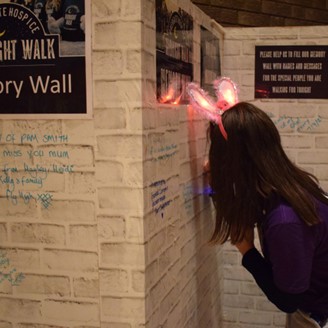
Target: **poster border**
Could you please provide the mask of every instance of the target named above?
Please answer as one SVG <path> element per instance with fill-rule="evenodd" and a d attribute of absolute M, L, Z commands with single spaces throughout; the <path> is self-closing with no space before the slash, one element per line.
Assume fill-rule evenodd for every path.
<path fill-rule="evenodd" d="M 86 98 L 86 113 L 69 114 L 61 113 L 54 114 L 52 113 L 37 114 L 19 113 L 9 114 L 7 113 L 3 114 L 2 115 L 0 111 L 0 120 L 30 120 L 28 119 L 37 120 L 52 120 L 56 119 L 60 120 L 65 119 L 93 119 L 93 90 L 92 67 L 92 52 L 91 35 L 92 27 L 91 0 L 85 0 L 85 22 L 88 27 L 85 32 L 85 45 L 84 49 L 85 67 L 85 76 Z"/>

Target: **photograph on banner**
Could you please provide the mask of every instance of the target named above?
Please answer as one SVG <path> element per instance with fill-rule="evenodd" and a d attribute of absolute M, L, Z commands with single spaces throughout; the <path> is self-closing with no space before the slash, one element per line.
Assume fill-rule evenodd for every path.
<path fill-rule="evenodd" d="M 67 118 L 92 118 L 92 85 L 87 85 L 91 78 L 91 25 L 90 0 L 26 0 L 6 1 L 0 0 L 0 100 L 1 104 L 0 118 L 13 118 L 17 119 L 36 118 L 40 119 Z"/>

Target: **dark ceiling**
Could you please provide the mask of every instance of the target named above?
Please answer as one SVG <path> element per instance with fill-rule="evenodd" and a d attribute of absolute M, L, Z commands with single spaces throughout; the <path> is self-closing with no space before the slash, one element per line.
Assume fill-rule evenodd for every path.
<path fill-rule="evenodd" d="M 328 0 L 279 0 L 275 1 L 263 0 L 192 0 L 193 3 L 199 7 L 208 15 L 224 27 L 232 27 L 236 26 L 249 27 L 288 26 L 301 26 L 328 25 Z"/>

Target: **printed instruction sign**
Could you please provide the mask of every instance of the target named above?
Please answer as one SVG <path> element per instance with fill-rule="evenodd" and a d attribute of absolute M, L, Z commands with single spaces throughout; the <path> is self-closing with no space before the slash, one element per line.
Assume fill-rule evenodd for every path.
<path fill-rule="evenodd" d="M 316 45 L 310 45 L 308 46 L 256 46 L 255 51 L 255 98 L 298 98 L 321 99 L 328 99 L 327 87 L 328 83 L 328 46 Z"/>
<path fill-rule="evenodd" d="M 90 41 L 90 24 L 89 20 L 90 12 L 90 5 L 89 0 L 39 1 L 1 1 L 0 7 L 0 118 L 43 118 L 86 118 L 91 116 L 91 88 L 87 84 L 87 80 L 91 78 Z"/>

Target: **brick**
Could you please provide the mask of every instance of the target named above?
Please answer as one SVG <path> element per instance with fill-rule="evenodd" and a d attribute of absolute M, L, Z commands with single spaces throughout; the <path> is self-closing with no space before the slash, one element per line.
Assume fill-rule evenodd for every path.
<path fill-rule="evenodd" d="M 127 119 L 125 109 L 123 108 L 117 107 L 119 108 L 95 108 L 94 111 L 94 120 L 95 128 L 98 129 L 125 129 L 127 125 Z"/>
<path fill-rule="evenodd" d="M 158 261 L 156 260 L 154 260 L 154 261 L 148 264 L 147 264 L 145 272 L 146 286 L 150 288 L 151 287 L 158 281 L 159 273 Z"/>
<path fill-rule="evenodd" d="M 179 300 L 179 296 L 180 290 L 175 285 L 168 293 L 161 302 L 160 305 L 160 311 L 161 315 L 163 318 L 168 314 L 169 314 L 172 309 L 178 304 Z"/>
<path fill-rule="evenodd" d="M 123 45 L 128 45 L 129 47 L 140 46 L 141 42 L 141 23 L 137 22 L 132 22 L 117 21 L 113 22 L 99 22 L 95 24 L 94 29 L 94 45 L 96 46 L 101 45 L 101 47 L 108 47 L 119 48 Z M 108 38 L 108 35 L 111 35 L 111 38 Z"/>
<path fill-rule="evenodd" d="M 16 325 L 17 328 L 68 328 L 68 326 L 64 326 L 50 325 L 44 324 L 28 323 L 21 323 Z"/>
<path fill-rule="evenodd" d="M 273 315 L 273 322 L 275 326 L 281 327 L 285 327 L 286 318 L 286 314 L 284 313 L 278 312 Z"/>
<path fill-rule="evenodd" d="M 275 305 L 266 299 L 266 297 L 257 298 L 255 301 L 255 306 L 256 310 L 261 311 L 266 311 L 277 312 L 277 309 Z"/>
<path fill-rule="evenodd" d="M 223 297 L 224 305 L 228 307 L 243 309 L 254 309 L 255 307 L 254 297 L 239 295 L 224 295 Z"/>
<path fill-rule="evenodd" d="M 116 186 L 123 183 L 124 173 L 124 168 L 123 164 L 117 161 L 97 161 L 96 166 L 96 179 L 98 186 L 111 186 L 115 185 Z"/>
<path fill-rule="evenodd" d="M 142 218 L 138 218 L 134 217 L 133 219 L 132 217 L 128 219 L 127 224 L 127 239 L 131 241 L 138 242 L 142 242 L 144 241 L 144 237 L 143 222 Z"/>
<path fill-rule="evenodd" d="M 96 272 L 98 265 L 98 258 L 97 253 L 78 251 L 61 250 L 51 249 L 45 249 L 43 253 L 43 263 L 44 267 L 50 270 L 54 270 L 82 272 Z"/>
<path fill-rule="evenodd" d="M 99 294 L 99 280 L 97 279 L 77 278 L 73 278 L 73 292 L 75 297 L 96 298 L 98 298 Z"/>
<path fill-rule="evenodd" d="M 263 293 L 259 288 L 254 282 L 252 283 L 246 282 L 242 282 L 241 286 L 241 290 L 242 294 L 248 295 L 259 296 L 263 296 Z"/>
<path fill-rule="evenodd" d="M 121 188 L 99 188 L 98 192 L 99 196 L 99 204 L 100 208 L 108 208 L 112 210 L 132 210 L 137 213 L 141 212 L 143 208 L 143 189 Z"/>
<path fill-rule="evenodd" d="M 226 277 L 223 282 L 224 286 L 223 287 L 224 293 L 229 294 L 239 294 L 240 290 L 240 286 L 241 282 L 240 281 L 230 280 Z M 245 294 L 247 294 L 246 292 Z"/>
<path fill-rule="evenodd" d="M 80 201 L 70 200 L 72 201 L 65 200 L 59 201 L 61 200 L 56 200 L 52 202 L 51 207 L 47 210 L 42 210 L 42 215 L 43 219 L 52 221 L 57 222 L 95 222 L 95 203 L 88 201 Z"/>
<path fill-rule="evenodd" d="M 176 243 L 172 245 L 161 254 L 158 259 L 159 259 L 159 268 L 160 272 L 164 272 L 174 263 L 180 258 L 180 252 L 179 245 L 180 244 Z"/>
<path fill-rule="evenodd" d="M 92 15 L 97 18 L 107 18 L 105 19 L 111 18 L 111 19 L 119 17 L 121 12 L 121 0 L 111 0 L 110 4 L 107 0 L 94 0 L 92 3 Z"/>
<path fill-rule="evenodd" d="M 1 321 L 0 324 L 0 328 L 12 328 L 12 324 L 9 322 Z"/>
<path fill-rule="evenodd" d="M 181 270 L 180 274 L 181 280 L 181 286 L 183 287 L 185 283 L 187 283 L 196 271 L 197 269 L 197 262 L 196 257 L 192 257 L 185 265 L 181 265 Z"/>
<path fill-rule="evenodd" d="M 148 261 L 150 261 L 156 257 L 157 258 L 159 254 L 161 249 L 165 246 L 166 242 L 166 231 L 164 230 L 162 230 L 150 239 L 147 246 L 146 247 L 147 257 Z"/>
<path fill-rule="evenodd" d="M 123 3 L 122 10 L 123 8 L 122 16 L 126 18 L 131 18 L 131 16 L 141 18 L 141 2 L 132 0 L 124 0 Z"/>
<path fill-rule="evenodd" d="M 268 326 L 271 324 L 272 320 L 272 315 L 269 313 L 257 313 L 251 312 L 241 311 L 239 315 L 239 321 L 242 323 L 251 324 L 255 324 L 264 326 Z"/>
<path fill-rule="evenodd" d="M 94 106 L 97 108 L 116 107 L 120 105 L 120 92 L 119 87 L 116 81 L 95 81 L 94 98 Z"/>
<path fill-rule="evenodd" d="M 18 223 L 11 226 L 11 234 L 13 242 L 30 243 L 55 244 L 54 245 L 65 245 L 65 229 L 63 226 L 47 224 Z"/>
<path fill-rule="evenodd" d="M 131 324 L 127 323 L 109 322 L 111 323 L 102 322 L 101 325 L 102 328 L 130 328 L 132 327 Z"/>
<path fill-rule="evenodd" d="M 144 108 L 142 109 L 138 107 L 136 107 L 129 110 L 129 125 L 132 131 L 133 130 L 141 130 L 145 131 L 155 129 L 157 124 L 157 112 L 153 109 L 155 108 Z"/>
<path fill-rule="evenodd" d="M 106 316 L 128 318 L 136 320 L 144 319 L 145 314 L 144 298 L 124 298 L 106 297 L 102 297 L 102 313 Z"/>
<path fill-rule="evenodd" d="M 93 321 L 97 322 L 99 319 L 99 311 L 98 304 L 94 303 L 82 302 L 64 301 L 46 300 L 43 301 L 42 312 L 43 316 L 47 319 L 57 319 L 59 318 L 64 321 L 73 321 L 84 322 Z"/>
<path fill-rule="evenodd" d="M 35 203 L 36 202 L 29 202 L 27 205 L 22 202 L 15 203 L 5 198 L 1 198 L 0 201 L 0 206 L 2 209 L 0 217 L 1 218 L 15 217 L 15 219 L 17 219 L 29 217 L 37 217 L 37 207 Z"/>
<path fill-rule="evenodd" d="M 320 151 L 310 151 L 304 152 L 306 151 L 300 151 L 298 154 L 298 163 L 301 164 L 327 164 L 328 162 L 328 152 Z"/>
<path fill-rule="evenodd" d="M 163 275 L 165 276 L 160 279 L 162 280 L 157 281 L 156 285 L 152 288 L 150 289 L 150 293 L 148 297 L 149 306 L 152 311 L 153 311 L 162 300 L 165 296 L 169 292 L 171 288 L 168 275 Z"/>
<path fill-rule="evenodd" d="M 141 271 L 132 271 L 132 286 L 133 290 L 137 292 L 142 293 L 145 291 L 145 272 Z"/>
<path fill-rule="evenodd" d="M 291 118 L 295 120 L 297 120 L 297 118 L 312 118 L 316 116 L 317 110 L 316 108 L 309 108 L 309 106 L 305 104 L 293 104 L 291 103 L 287 105 L 289 106 L 283 105 L 279 106 L 279 110 L 281 115 L 281 117 L 286 116 L 288 118 L 286 119 Z"/>
<path fill-rule="evenodd" d="M 254 58 L 251 56 L 244 56 L 242 60 L 240 60 L 240 57 L 236 56 L 229 56 L 231 57 L 224 58 L 223 61 L 224 61 L 223 65 L 228 69 L 229 69 L 248 70 L 254 68 Z M 241 90 L 242 91 L 245 89 Z"/>
<path fill-rule="evenodd" d="M 54 164 L 63 166 L 70 164 L 74 165 L 75 169 L 80 167 L 93 166 L 93 148 L 90 146 L 54 146 L 50 147 L 43 147 L 44 155 L 37 163 L 40 163 L 44 165 L 50 165 Z"/>
<path fill-rule="evenodd" d="M 43 191 L 51 192 L 60 191 L 64 191 L 65 187 L 65 181 L 63 176 L 59 176 L 55 173 L 49 173 L 43 174 L 43 173 L 39 175 L 40 182 L 36 183 L 29 183 L 27 180 L 34 177 L 32 175 L 22 171 L 17 172 L 9 174 L 10 178 L 20 180 L 21 184 L 20 186 L 16 183 L 17 187 L 17 191 L 12 194 L 19 196 L 19 192 L 21 191 L 28 195 L 31 191 L 38 192 L 32 195 L 38 200 L 39 200 L 37 196 L 41 194 L 40 189 L 40 184 Z M 17 202 L 24 205 L 29 204 L 35 206 L 36 201 L 34 198 L 31 200 L 25 199 L 25 200 L 19 197 Z M 8 185 L 2 184 L 0 187 L 0 191 L 6 193 Z M 44 166 L 45 170 L 46 169 L 52 170 L 52 166 Z M 32 164 L 29 168 L 36 168 Z M 12 191 L 12 186 L 8 189 Z"/>
<path fill-rule="evenodd" d="M 179 304 L 176 306 L 175 306 L 169 314 L 166 323 L 165 321 L 165 325 L 167 328 L 172 327 L 182 327 L 181 319 L 180 315 L 181 313 L 181 309 Z M 213 325 L 212 327 L 214 327 Z"/>
<path fill-rule="evenodd" d="M 18 318 L 24 318 L 30 320 L 40 319 L 41 315 L 41 303 L 40 301 L 24 299 L 11 299 L 13 298 L 0 297 L 0 316 L 2 319 L 11 318 L 16 320 Z"/>
<path fill-rule="evenodd" d="M 18 270 L 31 270 L 40 269 L 40 252 L 37 250 L 30 249 L 10 248 L 4 248 L 4 247 L 0 249 L 0 251 L 8 258 L 10 262 L 10 266 L 17 269 Z"/>
<path fill-rule="evenodd" d="M 69 244 L 71 247 L 83 249 L 88 250 L 97 250 L 97 244 L 98 240 L 97 231 L 97 226 L 95 225 L 71 225 L 69 228 Z"/>
<path fill-rule="evenodd" d="M 100 260 L 101 265 L 120 266 L 127 266 L 125 265 L 134 266 L 143 266 L 145 261 L 144 256 L 144 248 L 142 245 L 132 244 L 126 244 L 104 243 L 100 245 Z"/>
<path fill-rule="evenodd" d="M 17 291 L 21 294 L 49 295 L 62 297 L 65 296 L 70 296 L 70 281 L 68 277 L 62 276 L 46 275 L 24 274 L 25 277 L 23 281 L 20 285 L 16 287 Z"/>
<path fill-rule="evenodd" d="M 321 149 L 326 149 L 328 148 L 327 145 L 328 137 L 324 137 L 324 136 L 322 137 L 315 137 L 315 148 L 318 149 L 318 148 Z"/>
<path fill-rule="evenodd" d="M 317 165 L 315 169 L 315 175 L 320 181 L 320 179 L 324 180 L 328 180 L 328 171 L 326 165 L 322 165 L 322 166 Z"/>
<path fill-rule="evenodd" d="M 239 254 L 235 251 L 225 251 L 224 253 L 223 260 L 223 264 L 232 265 L 238 265 L 240 262 Z"/>
<path fill-rule="evenodd" d="M 225 40 L 225 45 L 226 49 L 225 53 L 226 57 L 228 55 L 237 56 L 235 55 L 240 55 L 241 53 L 242 46 L 242 42 L 232 41 L 227 40 L 226 42 Z"/>
<path fill-rule="evenodd" d="M 95 194 L 96 190 L 95 181 L 95 174 L 92 172 L 75 172 L 69 174 L 69 185 L 68 189 L 69 193 L 74 194 Z"/>
<path fill-rule="evenodd" d="M 0 153 L 8 167 L 12 167 L 23 168 L 24 166 L 23 164 L 24 162 L 30 165 L 32 165 L 32 160 L 29 156 L 27 152 L 32 150 L 32 147 L 27 145 L 23 145 L 17 146 L 19 145 L 6 144 L 2 144 L 0 147 Z M 20 161 L 21 162 L 17 162 L 17 158 L 13 156 L 8 155 L 15 152 L 20 152 L 21 156 L 19 157 Z M 3 135 L 5 134 L 2 130 Z"/>
<path fill-rule="evenodd" d="M 306 148 L 312 148 L 314 145 L 314 141 L 312 137 L 308 136 L 301 136 L 289 135 L 287 136 L 282 136 L 282 143 L 284 148 L 301 148 L 299 149 Z"/>
<path fill-rule="evenodd" d="M 129 291 L 130 279 L 127 271 L 122 269 L 102 269 L 99 273 L 99 278 L 101 295 L 109 295 L 119 293 L 121 294 L 126 293 Z"/>
<path fill-rule="evenodd" d="M 101 51 L 95 51 L 93 54 L 93 73 L 96 79 L 98 79 L 103 76 L 115 76 L 120 77 L 123 73 L 124 64 L 123 57 L 123 52 L 120 50 L 105 50 Z"/>
<path fill-rule="evenodd" d="M 74 328 L 96 328 L 94 327 L 98 328 L 100 326 L 98 324 L 94 325 L 90 326 L 92 325 L 82 325 L 74 326 Z"/>
<path fill-rule="evenodd" d="M 142 70 L 142 60 L 141 51 L 139 50 L 127 50 L 126 57 L 126 70 L 130 73 L 140 73 Z M 134 3 L 136 3 L 135 0 Z"/>
<path fill-rule="evenodd" d="M 239 312 L 239 310 L 237 309 L 224 308 L 223 311 L 223 321 L 226 322 L 238 322 Z"/>
<path fill-rule="evenodd" d="M 144 137 L 140 135 L 110 135 L 112 136 L 106 135 L 108 136 L 98 136 L 97 138 L 98 146 L 98 150 L 99 156 L 115 158 L 117 157 L 130 158 L 140 158 L 144 155 L 143 149 L 143 145 L 145 141 Z"/>
<path fill-rule="evenodd" d="M 0 239 L 2 242 L 6 242 L 7 240 L 7 230 L 6 223 L 0 223 Z"/>
<path fill-rule="evenodd" d="M 117 240 L 123 240 L 125 239 L 126 231 L 126 223 L 124 218 L 122 217 L 99 217 L 98 222 L 98 234 L 99 238 L 104 241 Z"/>
<path fill-rule="evenodd" d="M 3 281 L 0 285 L 0 294 L 6 295 L 5 294 L 9 295 L 13 294 L 13 287 L 11 282 L 7 280 Z M 0 327 L 1 328 L 1 325 Z"/>
<path fill-rule="evenodd" d="M 95 144 L 95 139 L 94 122 L 91 120 L 84 120 L 82 125 L 80 120 L 66 120 L 64 121 L 63 122 L 63 133 L 69 135 L 69 144 L 82 145 L 87 146 L 85 145 L 89 145 L 91 146 Z"/>

